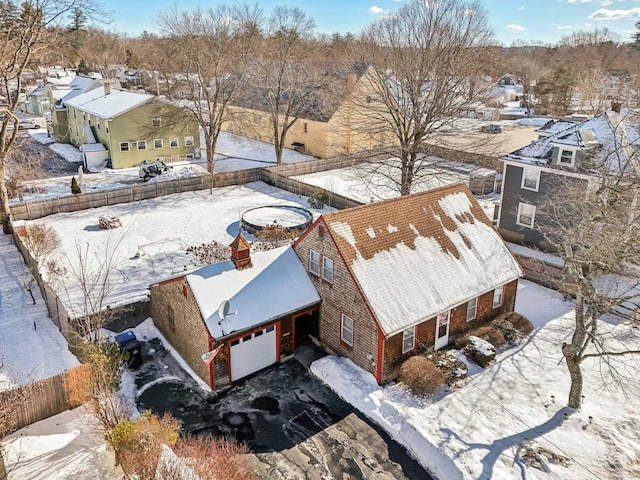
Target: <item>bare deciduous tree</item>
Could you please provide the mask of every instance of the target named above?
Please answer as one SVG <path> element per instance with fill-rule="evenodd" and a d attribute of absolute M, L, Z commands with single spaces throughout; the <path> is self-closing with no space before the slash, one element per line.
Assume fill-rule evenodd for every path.
<path fill-rule="evenodd" d="M 20 2 L 10 0 L 3 3 L 2 15 L 0 19 L 0 97 L 4 97 L 8 105 L 0 108 L 0 218 L 5 233 L 10 233 L 12 229 L 8 194 L 5 175 L 5 170 L 8 156 L 15 144 L 18 130 L 18 118 L 13 113 L 20 100 L 19 92 L 23 91 L 24 73 L 49 45 L 55 44 L 56 38 L 64 30 L 54 28 L 66 19 L 66 15 L 75 8 L 81 9 L 89 19 L 93 17 L 100 11 L 99 3 L 95 0 L 27 0 Z"/>
<path fill-rule="evenodd" d="M 325 105 L 321 104 L 328 98 L 320 96 L 320 91 L 327 83 L 329 79 L 326 69 L 321 62 L 310 62 L 315 49 L 313 36 L 315 27 L 315 21 L 298 7 L 276 6 L 268 20 L 266 32 L 259 58 L 253 60 L 250 73 L 250 83 L 244 91 L 242 102 L 243 107 L 266 112 L 272 139 L 274 146 L 277 165 L 281 165 L 283 153 L 287 144 L 286 137 L 293 125 L 301 119 L 319 115 Z M 240 118 L 242 125 L 250 125 L 250 119 Z"/>
<path fill-rule="evenodd" d="M 228 106 L 236 95 L 245 75 L 246 68 L 257 39 L 260 35 L 261 10 L 256 5 L 252 7 L 244 5 L 230 6 L 218 5 L 204 11 L 199 9 L 192 12 L 181 12 L 176 9 L 161 13 L 158 19 L 160 26 L 169 38 L 169 42 L 175 50 L 175 69 L 182 74 L 182 81 L 189 89 L 189 104 L 185 111 L 187 115 L 194 115 L 204 132 L 205 146 L 207 153 L 207 169 L 211 176 L 211 189 L 214 185 L 214 157 L 216 145 L 221 128 L 226 119 Z"/>
<path fill-rule="evenodd" d="M 363 87 L 367 93 L 353 107 L 358 116 L 351 121 L 356 131 L 374 138 L 387 155 L 399 159 L 389 163 L 389 167 L 397 171 L 397 175 L 390 175 L 390 180 L 402 195 L 409 194 L 416 177 L 421 174 L 424 143 L 442 130 L 450 127 L 454 119 L 463 116 L 483 91 L 480 83 L 475 82 L 486 46 L 492 37 L 485 12 L 479 3 L 468 3 L 458 0 L 446 0 L 435 2 L 411 0 L 400 7 L 396 15 L 385 17 L 372 24 L 365 32 L 361 43 L 362 57 L 370 67 L 370 75 L 363 76 Z"/>
<path fill-rule="evenodd" d="M 615 133 L 612 146 L 593 149 L 579 168 L 585 173 L 590 172 L 589 188 L 577 187 L 575 183 L 558 186 L 554 201 L 542 205 L 536 215 L 545 238 L 555 247 L 566 266 L 562 289 L 575 298 L 575 322 L 571 336 L 563 343 L 562 350 L 571 378 L 568 406 L 579 409 L 582 403 L 583 381 L 582 364 L 589 358 L 599 362 L 609 382 L 624 384 L 625 378 L 619 360 L 623 357 L 640 353 L 640 341 L 627 320 L 624 326 L 612 326 L 612 315 L 626 308 L 632 314 L 640 302 L 640 282 L 637 277 L 640 264 L 640 212 L 638 205 L 640 190 L 640 171 L 637 166 L 637 153 L 627 143 L 623 125 L 612 115 L 612 127 Z"/>

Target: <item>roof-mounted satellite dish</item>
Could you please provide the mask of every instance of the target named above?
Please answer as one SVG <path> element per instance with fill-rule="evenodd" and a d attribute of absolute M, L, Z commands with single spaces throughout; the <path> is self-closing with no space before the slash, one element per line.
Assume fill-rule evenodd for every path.
<path fill-rule="evenodd" d="M 220 317 L 219 324 L 219 326 L 226 317 L 228 315 L 230 306 L 229 301 L 225 300 L 220 304 L 218 311 L 219 317 Z"/>

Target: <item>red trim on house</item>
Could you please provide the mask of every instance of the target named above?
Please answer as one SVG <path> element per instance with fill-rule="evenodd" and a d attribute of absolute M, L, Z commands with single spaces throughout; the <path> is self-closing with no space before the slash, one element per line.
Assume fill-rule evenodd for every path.
<path fill-rule="evenodd" d="M 280 320 L 270 323 L 264 324 L 251 330 L 246 330 L 239 334 L 226 340 L 227 350 L 228 353 L 227 358 L 229 382 L 229 385 L 232 385 L 231 374 L 231 342 L 237 339 L 254 333 L 265 329 L 271 326 L 274 326 L 276 331 L 276 362 L 280 364 L 280 357 L 281 353 L 280 350 L 281 346 L 280 329 Z"/>
<path fill-rule="evenodd" d="M 281 330 L 280 321 L 279 321 L 275 323 L 276 335 L 276 363 L 280 363 L 281 349 Z"/>
<path fill-rule="evenodd" d="M 292 348 L 294 351 L 296 347 L 295 340 L 295 336 L 296 324 L 297 318 L 307 314 L 309 314 L 313 312 L 318 310 L 318 306 L 315 306 L 299 313 L 295 315 L 292 315 L 292 329 L 291 333 L 292 337 Z"/>
<path fill-rule="evenodd" d="M 231 366 L 231 350 L 230 352 L 231 345 L 231 341 L 233 340 L 228 340 L 226 341 L 227 349 L 227 359 L 228 369 L 227 367 L 228 373 L 228 384 L 232 386 Z"/>
<path fill-rule="evenodd" d="M 376 371 L 376 380 L 379 385 L 382 383 L 382 377 L 384 358 L 384 335 L 382 331 L 378 325 L 378 346 L 377 350 Z"/>
<path fill-rule="evenodd" d="M 215 362 L 215 358 L 209 365 L 210 388 L 211 386 L 212 390 L 215 390 L 214 377 L 214 370 L 213 366 Z M 208 344 L 209 352 L 213 350 L 213 341 L 210 335 L 208 339 Z"/>

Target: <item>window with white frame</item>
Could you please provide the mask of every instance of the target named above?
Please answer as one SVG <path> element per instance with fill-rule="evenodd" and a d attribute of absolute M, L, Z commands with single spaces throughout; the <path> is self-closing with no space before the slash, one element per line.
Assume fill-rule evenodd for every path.
<path fill-rule="evenodd" d="M 334 263 L 332 259 L 328 257 L 322 256 L 322 278 L 329 282 L 333 282 L 333 273 Z"/>
<path fill-rule="evenodd" d="M 320 254 L 314 250 L 310 250 L 309 263 L 309 271 L 313 274 L 319 276 L 320 274 Z"/>
<path fill-rule="evenodd" d="M 179 146 L 179 141 L 177 137 L 173 137 L 175 138 L 170 138 L 170 146 L 171 148 L 175 148 Z"/>
<path fill-rule="evenodd" d="M 120 142 L 120 151 L 123 152 L 127 152 L 131 149 L 130 148 L 129 142 Z"/>
<path fill-rule="evenodd" d="M 530 228 L 534 228 L 533 227 L 535 219 L 536 206 L 521 202 L 518 206 L 518 209 L 516 222 L 518 225 Z"/>
<path fill-rule="evenodd" d="M 560 149 L 558 160 L 560 164 L 568 165 L 572 165 L 574 160 L 574 152 L 571 150 Z"/>
<path fill-rule="evenodd" d="M 154 139 L 154 149 L 162 149 L 163 147 L 163 139 Z"/>
<path fill-rule="evenodd" d="M 77 110 L 75 109 L 73 109 L 73 115 L 74 119 L 77 118 Z"/>
<path fill-rule="evenodd" d="M 403 331 L 403 335 L 402 352 L 403 354 L 409 352 L 415 348 L 415 327 L 408 329 Z"/>
<path fill-rule="evenodd" d="M 152 125 L 154 128 L 158 128 L 161 127 L 162 123 L 160 118 L 153 118 L 152 121 Z"/>
<path fill-rule="evenodd" d="M 341 314 L 341 340 L 350 346 L 353 346 L 354 335 L 353 328 L 353 320 L 345 314 Z"/>
<path fill-rule="evenodd" d="M 139 141 L 138 140 L 137 145 L 138 150 L 146 150 L 147 148 L 147 142 L 145 141 Z"/>
<path fill-rule="evenodd" d="M 493 304 L 493 308 L 496 308 L 502 305 L 503 299 L 503 286 L 498 286 L 494 291 Z"/>
<path fill-rule="evenodd" d="M 192 146 L 194 145 L 194 141 L 193 136 L 186 136 L 188 137 L 184 137 L 184 145 L 188 147 Z"/>
<path fill-rule="evenodd" d="M 527 190 L 538 191 L 539 184 L 540 178 L 540 170 L 529 168 L 524 168 L 523 173 L 521 187 L 522 188 Z"/>
<path fill-rule="evenodd" d="M 475 319 L 477 314 L 477 298 L 474 298 L 468 302 L 467 305 L 467 313 L 466 317 L 467 321 L 470 321 Z"/>

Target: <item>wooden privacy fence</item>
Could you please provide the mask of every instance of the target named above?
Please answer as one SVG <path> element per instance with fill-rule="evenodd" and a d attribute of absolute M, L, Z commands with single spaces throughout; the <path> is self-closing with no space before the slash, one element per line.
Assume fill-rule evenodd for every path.
<path fill-rule="evenodd" d="M 90 399 L 91 369 L 90 364 L 83 364 L 51 377 L 22 386 L 0 392 L 0 438 L 1 438 L 26 426 L 84 404 Z"/>

